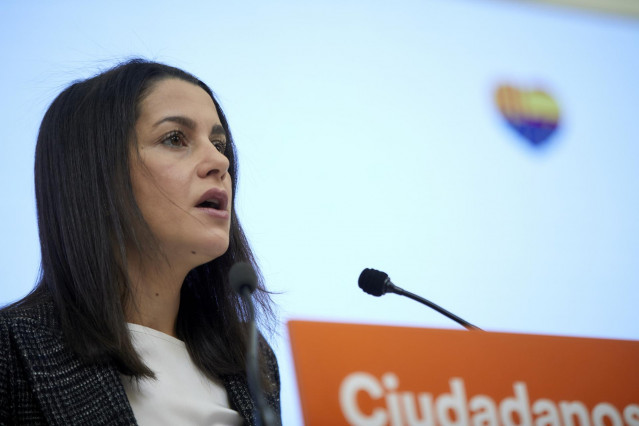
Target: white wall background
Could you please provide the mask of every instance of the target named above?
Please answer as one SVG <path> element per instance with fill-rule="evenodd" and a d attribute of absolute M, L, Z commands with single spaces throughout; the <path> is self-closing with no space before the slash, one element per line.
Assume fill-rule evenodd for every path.
<path fill-rule="evenodd" d="M 409 300 L 392 295 L 377 300 L 357 288 L 357 277 L 364 266 L 386 270 L 396 284 L 430 299 L 487 330 L 639 339 L 639 266 L 639 126 L 639 21 L 528 4 L 462 0 L 399 1 L 249 2 L 226 4 L 210 1 L 113 1 L 96 4 L 81 1 L 25 2 L 11 0 L 0 3 L 2 60 L 0 71 L 0 123 L 3 135 L 0 159 L 0 272 L 0 305 L 19 298 L 32 287 L 37 276 L 39 259 L 32 172 L 35 141 L 39 123 L 48 104 L 71 80 L 88 77 L 130 56 L 141 56 L 181 67 L 200 77 L 217 92 L 229 119 L 240 153 L 239 211 L 271 289 L 283 293 L 275 297 L 283 322 L 290 318 L 456 328 L 453 322 Z M 502 82 L 528 88 L 545 87 L 559 103 L 562 115 L 558 131 L 545 149 L 535 150 L 506 125 L 494 104 L 493 91 Z M 283 375 L 282 401 L 285 425 L 301 423 L 285 326 L 275 343 Z"/>

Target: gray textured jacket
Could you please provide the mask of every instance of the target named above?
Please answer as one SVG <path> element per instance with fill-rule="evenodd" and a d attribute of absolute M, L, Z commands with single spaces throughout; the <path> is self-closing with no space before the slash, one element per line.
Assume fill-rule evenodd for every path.
<path fill-rule="evenodd" d="M 135 425 L 136 421 L 120 379 L 117 369 L 111 365 L 89 365 L 81 363 L 73 353 L 66 347 L 51 303 L 44 303 L 34 307 L 14 309 L 0 312 L 0 425 L 26 424 L 31 425 Z M 222 378 L 232 408 L 238 411 L 249 426 L 255 424 L 254 406 L 245 377 L 239 375 Z M 275 391 L 267 396 L 267 401 L 280 417 L 279 376 L 276 358 L 267 344 L 263 346 L 270 377 L 277 385 Z"/>

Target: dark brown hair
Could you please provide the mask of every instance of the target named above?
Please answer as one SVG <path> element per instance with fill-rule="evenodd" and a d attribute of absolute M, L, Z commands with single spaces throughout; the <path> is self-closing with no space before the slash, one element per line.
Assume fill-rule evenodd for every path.
<path fill-rule="evenodd" d="M 153 250 L 153 237 L 135 201 L 129 173 L 130 155 L 140 102 L 159 80 L 177 78 L 199 86 L 211 96 L 227 137 L 226 155 L 229 160 L 229 172 L 233 178 L 233 202 L 235 197 L 238 172 L 235 147 L 225 115 L 210 88 L 194 76 L 174 67 L 135 58 L 86 80 L 73 83 L 54 100 L 43 118 L 37 141 L 35 164 L 35 185 L 42 260 L 40 280 L 32 293 L 14 306 L 28 304 L 45 297 L 53 301 L 66 341 L 81 359 L 90 362 L 114 362 L 122 373 L 137 377 L 154 376 L 133 349 L 126 322 L 123 304 L 130 300 L 131 290 L 126 268 L 127 242 L 143 252 Z M 248 310 L 228 284 L 228 271 L 236 261 L 250 262 L 259 273 L 233 204 L 229 248 L 224 255 L 192 270 L 183 283 L 176 330 L 179 338 L 184 340 L 195 364 L 211 377 L 244 372 L 246 337 L 245 322 Z M 270 297 L 260 281 L 255 297 L 263 328 L 272 331 L 273 316 Z"/>

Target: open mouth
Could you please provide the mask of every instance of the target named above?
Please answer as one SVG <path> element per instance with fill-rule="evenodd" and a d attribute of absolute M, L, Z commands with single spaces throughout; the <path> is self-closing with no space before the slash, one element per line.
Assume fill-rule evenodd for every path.
<path fill-rule="evenodd" d="M 197 208 L 220 211 L 226 211 L 228 203 L 228 197 L 225 191 L 217 188 L 212 188 L 202 195 L 202 196 L 196 205 Z"/>
<path fill-rule="evenodd" d="M 197 207 L 204 208 L 212 208 L 218 210 L 222 209 L 221 208 L 221 202 L 218 200 L 207 200 L 197 205 Z"/>

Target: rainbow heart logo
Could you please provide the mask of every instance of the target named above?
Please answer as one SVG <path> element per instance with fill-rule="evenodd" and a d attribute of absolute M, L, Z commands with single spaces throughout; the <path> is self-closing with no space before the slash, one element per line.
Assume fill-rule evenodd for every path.
<path fill-rule="evenodd" d="M 545 145 L 558 128 L 560 115 L 560 109 L 555 99 L 544 90 L 536 89 L 526 91 L 510 85 L 500 85 L 495 92 L 495 100 L 498 108 L 508 125 L 533 146 L 538 147 Z"/>

